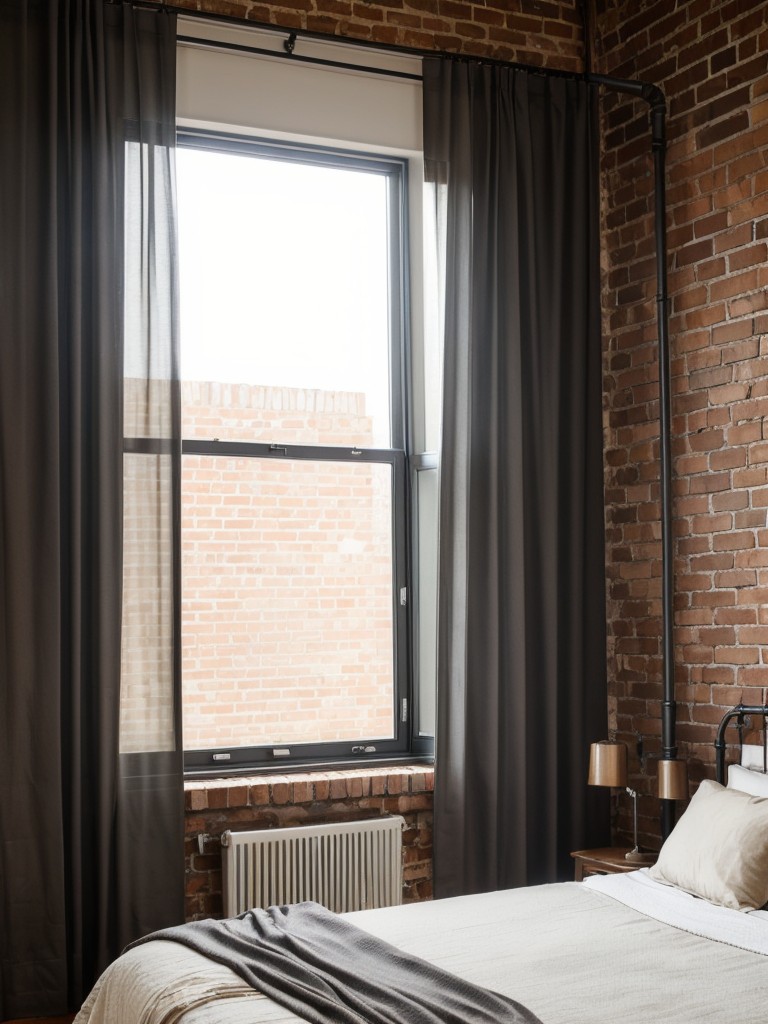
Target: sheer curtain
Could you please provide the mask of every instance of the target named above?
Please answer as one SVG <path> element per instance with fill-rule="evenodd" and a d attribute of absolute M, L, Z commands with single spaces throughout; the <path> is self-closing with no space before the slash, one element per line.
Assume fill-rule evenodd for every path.
<path fill-rule="evenodd" d="M 175 226 L 173 220 L 173 158 L 175 107 L 175 21 L 169 14 L 95 0 L 0 0 L 0 224 L 0 822 L 0 1018 L 60 1012 L 78 1006 L 97 973 L 135 936 L 183 920 L 183 803 L 175 641 L 178 602 L 173 590 L 176 550 L 178 425 L 175 320 Z M 148 621 L 137 624 L 135 590 L 153 592 Z M 131 481 L 131 459 L 148 462 L 141 498 Z M 124 444 L 124 371 L 126 433 L 152 435 L 152 446 Z M 136 501 L 144 516 L 140 558 L 136 558 Z M 123 533 L 129 567 L 123 600 Z M 143 646 L 139 687 L 137 647 Z"/>
<path fill-rule="evenodd" d="M 434 861 L 436 894 L 445 896 L 573 877 L 568 851 L 607 837 L 607 805 L 586 791 L 588 743 L 604 734 L 606 713 L 600 331 L 599 320 L 595 97 L 586 83 L 496 66 L 431 58 L 424 61 L 424 121 L 426 178 L 436 183 L 436 200 L 445 249 L 443 427 L 441 455 L 438 602 L 438 685 Z"/>

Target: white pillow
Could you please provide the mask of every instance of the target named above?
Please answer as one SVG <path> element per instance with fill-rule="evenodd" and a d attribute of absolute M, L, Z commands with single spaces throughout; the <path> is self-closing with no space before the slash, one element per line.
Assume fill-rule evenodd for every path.
<path fill-rule="evenodd" d="M 650 870 L 650 875 L 658 881 L 675 886 L 714 904 L 739 910 L 758 909 L 768 902 L 768 798 L 749 795 L 732 788 L 728 789 L 710 780 L 704 780 L 662 848 L 657 862 Z"/>
<path fill-rule="evenodd" d="M 744 743 L 741 747 L 741 754 L 740 763 L 743 767 L 760 771 L 764 771 L 765 753 L 763 745 L 751 744 Z"/>
<path fill-rule="evenodd" d="M 735 790 L 755 796 L 768 797 L 768 774 L 751 768 L 746 768 L 737 764 L 730 764 L 728 768 L 727 788 Z"/>

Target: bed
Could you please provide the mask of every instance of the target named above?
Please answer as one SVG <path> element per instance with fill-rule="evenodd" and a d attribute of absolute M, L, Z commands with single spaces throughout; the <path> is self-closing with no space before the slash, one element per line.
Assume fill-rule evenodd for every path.
<path fill-rule="evenodd" d="M 655 866 L 624 874 L 593 876 L 581 883 L 568 882 L 353 913 L 344 917 L 365 932 L 469 982 L 518 1000 L 545 1024 L 650 1024 L 663 1020 L 672 1024 L 699 1024 L 705 1022 L 756 1024 L 768 1021 L 768 910 L 762 908 L 768 901 L 768 776 L 744 767 L 732 773 L 728 787 L 705 779 L 668 839 Z M 174 941 L 156 940 L 132 948 L 106 970 L 76 1018 L 76 1024 L 293 1024 L 302 1019 L 246 984 L 229 969 Z"/>

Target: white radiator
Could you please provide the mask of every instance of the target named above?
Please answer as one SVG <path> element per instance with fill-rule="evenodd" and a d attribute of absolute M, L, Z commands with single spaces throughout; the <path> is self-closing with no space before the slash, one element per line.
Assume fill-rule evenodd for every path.
<path fill-rule="evenodd" d="M 402 904 L 402 817 L 394 816 L 351 822 L 243 832 L 226 831 L 222 834 L 224 915 L 229 918 L 251 908 L 314 900 L 336 913 Z"/>

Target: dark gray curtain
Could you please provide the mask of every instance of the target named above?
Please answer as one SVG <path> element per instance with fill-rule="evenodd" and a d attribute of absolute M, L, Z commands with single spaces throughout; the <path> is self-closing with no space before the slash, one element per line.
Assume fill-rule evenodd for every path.
<path fill-rule="evenodd" d="M 443 428 L 441 457 L 438 607 L 438 688 L 434 858 L 436 895 L 446 896 L 573 877 L 568 851 L 607 839 L 607 804 L 586 791 L 588 744 L 606 732 L 604 562 L 595 97 L 586 83 L 501 67 L 433 58 L 424 62 L 425 159 L 428 179 L 435 183 L 445 246 Z"/>
<path fill-rule="evenodd" d="M 183 812 L 174 645 L 176 603 L 172 593 L 178 408 L 175 382 L 173 168 L 175 85 L 175 22 L 170 15 L 92 0 L 0 0 L 0 591 L 0 1018 L 59 1013 L 78 1006 L 98 972 L 134 937 L 183 919 Z M 124 666 L 136 661 L 123 634 L 123 593 L 124 363 L 131 376 L 143 382 L 131 407 L 152 408 L 158 453 L 143 456 L 153 461 L 144 561 L 168 589 L 156 599 L 162 612 L 144 642 L 151 655 L 141 699 L 127 700 Z M 129 640 L 137 631 L 127 619 Z"/>

